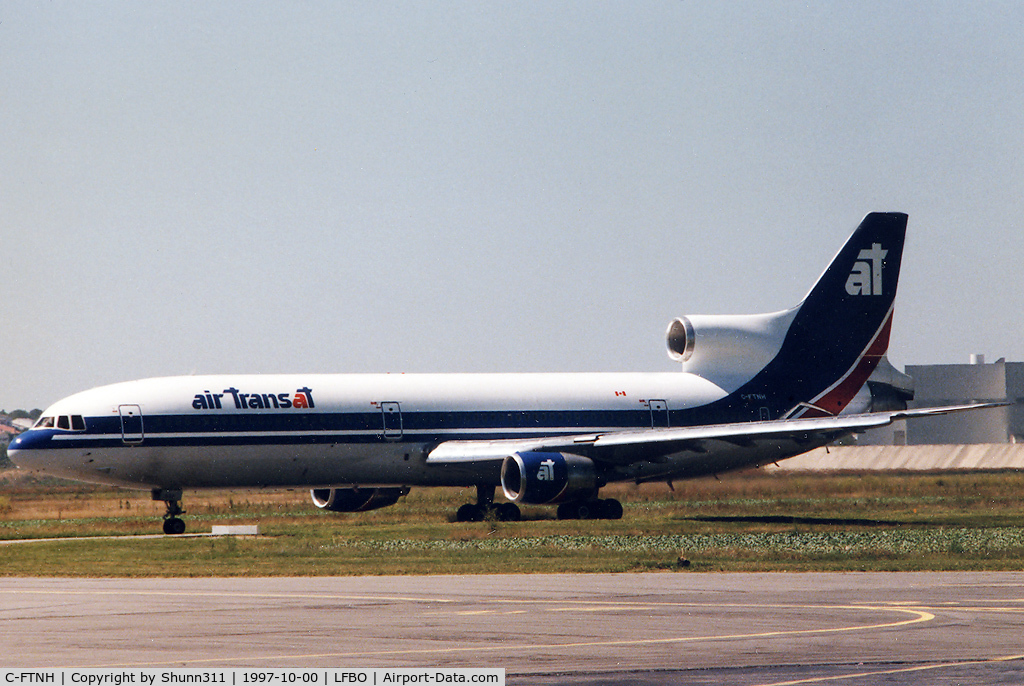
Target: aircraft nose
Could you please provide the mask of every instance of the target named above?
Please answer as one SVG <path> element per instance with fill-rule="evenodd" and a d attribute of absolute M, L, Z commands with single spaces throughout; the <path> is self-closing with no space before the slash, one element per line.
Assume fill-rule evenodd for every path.
<path fill-rule="evenodd" d="M 29 431 L 14 438 L 9 445 L 7 451 L 8 457 L 13 463 L 19 467 L 27 467 L 31 461 L 31 456 L 34 451 L 44 448 L 50 443 L 51 436 L 49 432 L 43 431 Z"/>

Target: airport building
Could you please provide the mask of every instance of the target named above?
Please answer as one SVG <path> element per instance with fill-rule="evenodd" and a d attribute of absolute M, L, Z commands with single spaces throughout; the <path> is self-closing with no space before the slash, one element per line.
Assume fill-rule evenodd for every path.
<path fill-rule="evenodd" d="M 969 364 L 908 365 L 904 371 L 913 379 L 914 399 L 907 404 L 912 408 L 953 405 L 977 402 L 1009 402 L 1014 404 L 1006 407 L 918 419 L 908 422 L 899 422 L 890 427 L 860 435 L 856 441 L 857 445 L 886 445 L 989 444 L 1024 443 L 1024 362 L 1007 362 L 1002 358 L 993 363 L 985 363 L 984 356 L 972 355 Z"/>

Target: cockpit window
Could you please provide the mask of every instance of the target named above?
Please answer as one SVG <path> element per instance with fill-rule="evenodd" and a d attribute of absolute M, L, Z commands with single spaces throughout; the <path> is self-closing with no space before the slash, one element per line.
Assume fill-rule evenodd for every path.
<path fill-rule="evenodd" d="M 32 428 L 37 429 L 56 428 L 62 430 L 85 431 L 86 427 L 83 416 L 79 415 L 63 415 L 58 417 L 48 416 L 40 418 Z"/>

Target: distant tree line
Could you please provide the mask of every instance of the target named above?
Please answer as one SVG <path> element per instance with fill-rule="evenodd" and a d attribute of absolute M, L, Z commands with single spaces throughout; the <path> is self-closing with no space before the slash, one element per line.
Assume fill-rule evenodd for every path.
<path fill-rule="evenodd" d="M 34 421 L 40 417 L 42 413 L 42 409 L 35 409 L 28 411 L 18 409 L 9 413 L 5 410 L 0 410 L 0 415 L 4 415 L 12 419 L 30 419 Z"/>
<path fill-rule="evenodd" d="M 5 410 L 0 410 L 0 416 L 6 417 L 8 420 L 23 419 L 37 420 L 42 414 L 42 409 L 34 409 L 30 411 L 20 410 L 21 409 L 8 412 Z M 11 463 L 7 456 L 7 445 L 5 441 L 0 444 L 0 468 L 8 468 L 13 467 L 13 463 Z"/>

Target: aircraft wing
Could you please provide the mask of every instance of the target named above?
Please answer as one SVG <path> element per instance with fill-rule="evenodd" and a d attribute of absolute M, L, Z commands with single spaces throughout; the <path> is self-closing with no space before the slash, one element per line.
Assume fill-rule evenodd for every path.
<path fill-rule="evenodd" d="M 657 462 L 668 455 L 686 452 L 702 455 L 705 462 L 713 461 L 717 452 L 741 453 L 749 451 L 761 453 L 785 446 L 786 450 L 778 459 L 793 456 L 831 443 L 847 435 L 885 426 L 895 421 L 972 410 L 1007 406 L 1007 401 L 846 415 L 808 419 L 792 419 L 690 427 L 631 430 L 563 436 L 486 441 L 446 441 L 429 451 L 427 464 L 450 465 L 501 461 L 514 453 L 533 452 L 566 452 L 588 457 L 596 463 L 623 466 L 643 461 Z M 731 467 L 724 465 L 723 472 Z"/>

